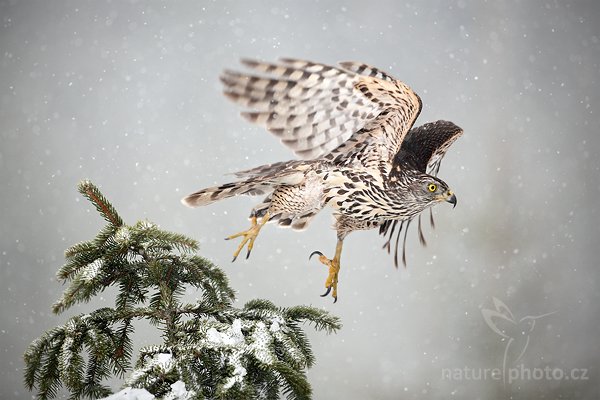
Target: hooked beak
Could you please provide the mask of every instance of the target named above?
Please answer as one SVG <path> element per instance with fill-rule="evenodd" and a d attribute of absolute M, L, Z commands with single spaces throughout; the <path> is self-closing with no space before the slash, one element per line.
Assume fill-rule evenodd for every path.
<path fill-rule="evenodd" d="M 446 201 L 452 204 L 453 204 L 453 208 L 455 208 L 457 203 L 457 199 L 455 195 L 450 191 L 449 190 L 446 194 Z"/>

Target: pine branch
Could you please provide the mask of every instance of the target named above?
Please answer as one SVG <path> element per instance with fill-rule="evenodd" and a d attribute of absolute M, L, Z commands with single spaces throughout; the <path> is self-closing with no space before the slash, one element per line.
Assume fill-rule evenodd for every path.
<path fill-rule="evenodd" d="M 131 236 L 130 241 L 142 243 L 143 247 L 145 251 L 168 251 L 175 249 L 183 253 L 190 253 L 198 250 L 198 245 L 197 241 L 180 234 L 161 230 L 154 224 L 148 221 L 140 221 L 128 230 Z"/>
<path fill-rule="evenodd" d="M 91 242 L 84 242 L 73 246 L 65 252 L 67 263 L 58 270 L 57 277 L 62 280 L 72 279 L 75 274 L 82 268 L 92 263 L 101 257 L 101 253 L 96 245 Z"/>
<path fill-rule="evenodd" d="M 123 377 L 129 367 L 130 362 L 129 361 L 132 356 L 133 347 L 131 339 L 134 329 L 131 323 L 133 316 L 129 316 L 124 319 L 120 328 L 115 332 L 116 336 L 114 339 L 116 346 L 114 350 L 112 360 L 114 363 L 114 369 L 117 373 L 117 377 Z"/>
<path fill-rule="evenodd" d="M 233 301 L 235 297 L 235 292 L 229 285 L 229 280 L 222 270 L 204 258 L 197 256 L 192 256 L 181 260 L 181 269 L 179 279 L 183 282 L 202 289 L 203 298 L 208 304 L 224 306 L 229 306 Z"/>
<path fill-rule="evenodd" d="M 80 391 L 81 387 L 80 383 L 83 379 L 83 372 L 84 362 L 83 358 L 80 354 L 82 348 L 84 344 L 85 335 L 79 334 L 78 319 L 70 319 L 64 327 L 64 333 L 65 337 L 62 344 L 60 354 L 58 358 L 58 369 L 61 374 L 61 379 L 67 388 L 72 392 Z"/>
<path fill-rule="evenodd" d="M 295 321 L 290 321 L 287 325 L 289 332 L 288 334 L 289 338 L 301 352 L 301 353 L 304 358 L 304 365 L 302 365 L 302 368 L 308 368 L 312 367 L 315 361 L 315 358 L 312 351 L 309 340 L 303 330 L 299 327 Z"/>
<path fill-rule="evenodd" d="M 111 224 L 116 227 L 123 225 L 123 221 L 114 208 L 102 194 L 94 184 L 87 180 L 81 182 L 78 187 L 79 192 L 94 204 L 99 213 Z"/>
<path fill-rule="evenodd" d="M 43 382 L 50 381 L 58 379 L 58 370 L 56 370 L 56 375 L 47 375 L 42 373 L 42 368 L 50 362 L 54 361 L 52 357 L 54 353 L 51 349 L 55 349 L 57 345 L 62 345 L 63 327 L 58 327 L 48 331 L 42 336 L 31 343 L 24 356 L 26 366 L 25 371 L 25 383 L 27 388 L 32 389 L 36 386 L 36 383 L 40 385 L 49 386 Z M 40 389 L 39 398 L 47 398 L 42 394 Z"/>
<path fill-rule="evenodd" d="M 286 317 L 295 321 L 302 322 L 306 321 L 310 324 L 314 325 L 314 328 L 319 331 L 324 330 L 328 333 L 334 333 L 342 327 L 341 322 L 339 318 L 330 314 L 326 311 L 312 307 L 304 306 L 297 306 L 286 309 L 285 314 Z"/>
<path fill-rule="evenodd" d="M 299 400 L 310 399 L 312 391 L 310 386 L 307 381 L 306 376 L 304 373 L 291 367 L 287 364 L 282 362 L 273 363 L 273 368 L 279 375 L 284 387 L 283 393 L 286 395 L 287 399 L 297 399 Z"/>

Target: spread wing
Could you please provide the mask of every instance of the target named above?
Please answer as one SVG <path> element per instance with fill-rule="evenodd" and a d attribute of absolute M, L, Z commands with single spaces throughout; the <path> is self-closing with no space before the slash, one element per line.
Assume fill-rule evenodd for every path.
<path fill-rule="evenodd" d="M 400 164 L 437 176 L 442 160 L 448 149 L 462 134 L 463 130 L 452 122 L 440 120 L 411 129 L 402 143 L 400 150 L 394 158 L 394 165 Z M 398 248 L 401 233 L 404 227 L 403 249 L 402 260 L 406 266 L 405 247 L 408 228 L 412 220 L 405 221 L 389 220 L 380 225 L 379 233 L 388 239 L 384 245 L 389 254 L 394 235 L 396 232 L 394 261 L 397 268 L 398 265 Z M 419 215 L 418 224 L 418 231 L 420 242 L 426 245 L 421 226 L 421 220 Z M 430 225 L 434 226 L 433 216 L 430 208 Z"/>
<path fill-rule="evenodd" d="M 283 59 L 278 63 L 269 63 L 242 59 L 243 64 L 255 72 L 249 74 L 226 70 L 221 77 L 226 97 L 250 110 L 241 114 L 250 121 L 264 126 L 300 157 L 306 159 L 312 159 L 334 151 L 335 156 L 353 153 L 366 146 L 390 163 L 400 147 L 403 139 L 420 112 L 421 104 L 419 97 L 405 84 L 374 68 L 359 63 L 347 62 L 338 67 L 292 59 Z"/>
<path fill-rule="evenodd" d="M 439 121 L 428 123 L 410 130 L 402 144 L 400 151 L 395 155 L 394 164 L 405 162 L 412 164 L 415 169 L 436 176 L 439 171 L 442 159 L 451 145 L 462 135 L 463 131 L 460 127 L 449 121 L 439 120 Z"/>

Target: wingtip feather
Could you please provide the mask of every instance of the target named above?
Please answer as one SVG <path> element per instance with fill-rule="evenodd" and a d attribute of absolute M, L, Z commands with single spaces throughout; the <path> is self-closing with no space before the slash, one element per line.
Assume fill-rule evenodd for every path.
<path fill-rule="evenodd" d="M 350 61 L 342 61 L 338 63 L 338 64 L 344 68 L 350 70 L 352 65 L 356 64 L 356 62 Z"/>
<path fill-rule="evenodd" d="M 251 68 L 255 67 L 260 64 L 260 61 L 253 59 L 244 57 L 240 59 L 240 63 L 243 65 L 248 67 Z"/>

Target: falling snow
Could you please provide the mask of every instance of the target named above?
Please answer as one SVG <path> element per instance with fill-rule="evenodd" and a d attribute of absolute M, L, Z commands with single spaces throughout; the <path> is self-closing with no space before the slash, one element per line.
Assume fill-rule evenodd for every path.
<path fill-rule="evenodd" d="M 599 192 L 600 62 L 599 8 L 595 1 L 447 2 L 272 2 L 59 2 L 1 2 L 0 7 L 0 176 L 0 262 L 2 381 L 0 398 L 26 398 L 32 395 L 23 388 L 22 352 L 33 336 L 59 323 L 48 308 L 62 293 L 53 272 L 64 263 L 63 249 L 86 239 L 106 221 L 89 219 L 94 212 L 77 197 L 75 186 L 81 179 L 92 179 L 113 201 L 126 221 L 148 217 L 171 231 L 184 233 L 200 241 L 200 253 L 224 268 L 241 301 L 262 296 L 278 304 L 313 304 L 339 315 L 345 325 L 339 335 L 311 340 L 317 362 L 309 374 L 315 398 L 412 398 L 582 398 L 600 392 L 598 378 L 585 381 L 454 381 L 442 378 L 442 368 L 501 368 L 506 346 L 486 324 L 480 311 L 493 306 L 492 296 L 502 300 L 515 315 L 538 315 L 559 310 L 536 325 L 521 361 L 524 367 L 599 369 L 597 349 Z M 452 120 L 464 129 L 464 135 L 449 151 L 438 174 L 459 197 L 456 209 L 442 205 L 434 207 L 435 228 L 430 227 L 428 213 L 420 220 L 428 245 L 421 248 L 414 221 L 407 236 L 407 267 L 396 269 L 376 230 L 354 233 L 345 240 L 340 276 L 339 302 L 334 306 L 320 296 L 327 270 L 307 256 L 316 249 L 331 257 L 336 240 L 328 211 L 318 216 L 305 233 L 265 226 L 249 259 L 229 263 L 236 244 L 222 238 L 246 228 L 248 213 L 263 198 L 237 198 L 196 210 L 185 209 L 178 200 L 187 192 L 233 179 L 228 173 L 295 157 L 270 134 L 240 118 L 238 109 L 223 98 L 219 77 L 224 68 L 235 69 L 243 56 L 272 61 L 284 56 L 332 63 L 343 60 L 365 61 L 407 82 L 421 97 L 424 106 L 417 124 L 439 119 Z M 270 363 L 269 342 L 290 328 L 278 319 L 260 325 L 236 320 L 230 328 L 216 324 L 206 332 L 206 346 L 228 348 L 229 386 L 241 383 L 247 372 L 240 355 L 247 351 Z M 97 278 L 103 266 L 99 259 L 77 272 L 86 282 Z M 111 399 L 147 399 L 150 393 L 129 387 Z M 156 368 L 170 369 L 169 353 L 151 359 Z M 122 226 L 114 238 L 126 245 L 132 232 Z M 171 390 L 173 396 L 186 397 L 182 381 Z M 142 229 L 156 228 L 144 221 Z M 116 391 L 120 382 L 108 383 Z"/>

